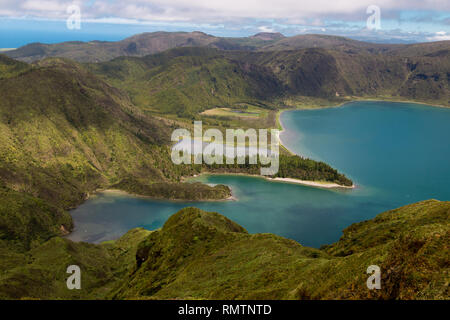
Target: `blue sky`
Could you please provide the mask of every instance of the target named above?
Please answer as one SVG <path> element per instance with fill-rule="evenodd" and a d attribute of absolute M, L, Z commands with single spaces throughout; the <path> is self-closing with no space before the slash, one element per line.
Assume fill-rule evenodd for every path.
<path fill-rule="evenodd" d="M 237 37 L 251 35 L 262 31 L 273 32 L 280 32 L 288 36 L 311 33 L 340 35 L 362 40 L 381 42 L 408 42 L 450 40 L 450 0 L 316 0 L 312 1 L 292 0 L 226 0 L 130 0 L 126 1 L 112 0 L 0 0 L 0 47 L 16 47 L 32 42 L 52 43 L 73 40 L 89 41 L 94 40 L 119 40 L 136 33 L 158 31 L 202 31 L 213 35 Z M 68 10 L 71 5 L 76 5 L 80 10 L 81 29 L 68 29 L 66 21 L 74 11 Z M 380 29 L 368 29 L 367 20 L 374 12 L 367 13 L 367 8 L 372 5 L 378 6 L 380 14 Z"/>

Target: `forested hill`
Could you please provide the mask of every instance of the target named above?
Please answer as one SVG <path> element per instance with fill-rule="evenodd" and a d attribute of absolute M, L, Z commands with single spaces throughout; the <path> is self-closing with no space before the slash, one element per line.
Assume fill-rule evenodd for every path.
<path fill-rule="evenodd" d="M 446 277 L 449 270 L 445 247 L 449 239 L 449 225 L 450 203 L 430 200 L 386 212 L 371 220 L 355 224 L 345 229 L 342 238 L 336 243 L 324 247 L 319 250 L 302 246 L 294 241 L 270 234 L 248 234 L 243 228 L 217 213 L 207 213 L 195 208 L 186 208 L 169 218 L 161 230 L 153 232 L 138 246 L 134 267 L 127 278 L 108 296 L 112 298 L 204 299 L 447 299 L 449 294 Z M 382 290 L 367 290 L 367 267 L 371 265 L 377 265 L 382 269 Z"/>
<path fill-rule="evenodd" d="M 228 106 L 238 102 L 247 101 L 259 102 L 270 101 L 282 96 L 285 88 L 272 71 L 262 66 L 230 58 L 224 52 L 214 49 L 198 48 L 178 48 L 161 53 L 140 58 L 132 57 L 121 57 L 108 62 L 95 64 L 87 64 L 88 69 L 112 85 L 125 90 L 136 105 L 144 110 L 155 111 L 163 114 L 175 114 L 180 117 L 190 118 L 207 109 L 217 106 Z"/>
<path fill-rule="evenodd" d="M 205 110 L 216 107 L 238 107 L 239 102 L 262 103 L 269 109 L 287 105 L 293 107 L 301 105 L 304 99 L 321 99 L 336 104 L 355 99 L 376 99 L 405 100 L 450 106 L 450 51 L 415 57 L 403 57 L 395 55 L 348 52 L 330 49 L 304 49 L 289 51 L 252 52 L 238 51 L 224 51 L 207 48 L 177 48 L 165 52 L 140 58 L 134 57 L 120 57 L 104 63 L 88 64 L 89 69 L 109 83 L 128 92 L 133 103 L 145 110 L 165 114 L 175 114 L 180 117 L 190 118 Z"/>
<path fill-rule="evenodd" d="M 50 59 L 28 68 L 18 75 L 0 80 L 0 109 L 2 137 L 1 147 L 0 178 L 14 189 L 28 192 L 42 198 L 52 200 L 57 199 L 68 206 L 72 202 L 76 193 L 81 200 L 84 193 L 94 190 L 110 181 L 132 173 L 144 175 L 149 179 L 163 179 L 164 175 L 157 168 L 162 162 L 152 150 L 157 146 L 168 142 L 170 135 L 168 127 L 162 122 L 145 115 L 129 101 L 126 94 L 100 80 L 76 63 L 61 59 Z"/>
<path fill-rule="evenodd" d="M 0 132 L 2 136 L 0 144 L 0 240 L 29 249 L 34 243 L 38 244 L 54 236 L 68 232 L 72 227 L 72 220 L 65 210 L 78 206 L 95 190 L 113 187 L 156 198 L 192 200 L 223 200 L 232 196 L 229 187 L 181 183 L 182 177 L 210 171 L 207 166 L 175 165 L 170 159 L 170 138 L 173 130 L 179 128 L 179 123 L 162 117 L 156 118 L 144 112 L 130 101 L 127 94 L 105 82 L 78 63 L 63 58 L 51 58 L 29 65 L 0 55 Z M 298 177 L 305 179 L 328 181 L 351 186 L 351 181 L 328 165 L 294 156 L 284 156 L 281 166 L 283 176 Z M 252 173 L 259 169 L 243 166 L 239 172 Z M 221 170 L 230 171 L 235 169 L 225 167 Z"/>
<path fill-rule="evenodd" d="M 5 251 L 0 240 L 0 264 L 2 271 L 0 278 L 0 299 L 36 298 L 48 299 L 293 299 L 448 299 L 448 256 L 446 251 L 449 240 L 449 225 L 450 203 L 431 200 L 404 207 L 381 214 L 371 220 L 355 224 L 345 229 L 342 238 L 336 243 L 317 249 L 305 247 L 294 241 L 271 234 L 250 234 L 242 227 L 218 213 L 210 213 L 194 208 L 186 208 L 170 217 L 161 229 L 154 231 L 135 229 L 130 231 L 120 239 L 97 245 L 82 243 L 74 243 L 66 239 L 54 237 L 26 253 Z M 66 290 L 66 267 L 71 264 L 82 266 L 83 274 L 81 290 Z M 381 270 L 381 290 L 367 290 L 367 269 L 371 265 L 378 265 Z"/>
<path fill-rule="evenodd" d="M 156 119 L 143 113 L 130 102 L 126 94 L 102 81 L 77 63 L 59 58 L 46 59 L 32 66 L 0 56 L 0 132 L 2 136 L 0 144 L 0 239 L 29 248 L 31 244 L 71 230 L 72 222 L 65 210 L 79 205 L 91 192 L 114 185 L 125 179 L 133 179 L 144 184 L 159 183 L 159 188 L 147 195 L 158 197 L 191 199 L 195 195 L 196 199 L 223 199 L 231 196 L 228 187 L 200 185 L 194 189 L 178 183 L 182 174 L 190 174 L 190 168 L 176 168 L 170 157 L 169 143 L 173 124 L 163 119 Z"/>
<path fill-rule="evenodd" d="M 448 242 L 448 203 L 429 201 L 384 214 L 374 220 L 349 227 L 339 243 L 319 250 L 305 248 L 294 242 L 272 235 L 249 235 L 241 227 L 219 215 L 206 213 L 196 209 L 186 209 L 173 216 L 160 231 L 133 230 L 119 240 L 101 245 L 77 244 L 60 237 L 74 226 L 67 210 L 82 203 L 94 190 L 111 187 L 159 198 L 171 199 L 222 200 L 231 196 L 227 186 L 188 185 L 180 182 L 184 176 L 205 172 L 225 172 L 254 173 L 258 166 L 175 166 L 170 159 L 170 137 L 173 130 L 202 117 L 202 111 L 224 106 L 243 107 L 242 102 L 256 105 L 259 111 L 273 114 L 291 101 L 293 106 L 305 96 L 333 102 L 377 96 L 449 105 L 449 52 L 445 48 L 447 42 L 407 47 L 366 45 L 348 39 L 312 37 L 305 48 L 294 39 L 263 34 L 247 39 L 219 39 L 203 34 L 151 34 L 159 40 L 147 42 L 138 36 L 126 40 L 126 55 L 123 48 L 113 49 L 114 43 L 74 43 L 52 46 L 32 45 L 8 53 L 28 61 L 45 58 L 29 64 L 0 55 L 0 267 L 0 298 L 359 298 L 440 298 L 448 296 L 448 287 L 442 278 L 447 262 L 442 255 Z M 326 164 L 283 153 L 278 176 L 351 184 L 350 180 Z M 386 274 L 388 287 L 377 296 L 368 295 L 361 286 L 366 275 L 360 267 L 381 262 L 390 272 Z M 85 287 L 90 293 L 75 294 L 65 289 L 66 265 L 76 263 L 86 268 Z M 90 56 L 103 63 L 82 64 L 65 58 L 47 58 L 53 54 L 85 61 L 81 57 Z M 223 279 L 212 276 L 217 269 L 227 275 Z M 329 278 L 330 269 L 340 276 Z M 227 120 L 221 123 L 229 127 L 234 123 Z M 244 283 L 248 290 L 236 291 Z"/>
<path fill-rule="evenodd" d="M 56 44 L 45 44 L 35 43 L 4 53 L 13 58 L 28 62 L 35 61 L 48 57 L 63 57 L 82 62 L 94 63 L 105 62 L 97 66 L 93 65 L 92 69 L 105 76 L 117 86 L 126 89 L 138 106 L 160 107 L 172 113 L 176 103 L 182 106 L 176 113 L 190 116 L 199 110 L 219 105 L 227 105 L 244 100 L 275 101 L 279 104 L 295 105 L 305 97 L 332 100 L 336 102 L 362 98 L 370 99 L 375 98 L 401 100 L 412 100 L 426 103 L 450 106 L 450 41 L 410 44 L 380 44 L 364 42 L 336 36 L 322 35 L 302 35 L 287 37 L 277 34 L 265 33 L 243 38 L 219 38 L 200 32 L 157 32 L 140 34 L 115 42 L 67 42 Z"/>

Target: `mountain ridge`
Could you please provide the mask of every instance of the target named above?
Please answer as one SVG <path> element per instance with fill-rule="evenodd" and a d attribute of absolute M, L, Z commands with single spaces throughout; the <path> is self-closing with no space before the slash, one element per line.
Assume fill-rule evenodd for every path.
<path fill-rule="evenodd" d="M 435 46 L 444 46 L 448 48 L 449 41 L 409 44 L 384 44 L 365 42 L 344 37 L 318 34 L 309 34 L 286 37 L 276 33 L 260 33 L 253 36 L 240 38 L 218 37 L 201 32 L 165 32 L 160 31 L 137 34 L 119 41 L 110 42 L 104 41 L 95 41 L 85 42 L 75 41 L 52 44 L 32 43 L 4 53 L 10 57 L 27 62 L 32 62 L 46 57 L 55 56 L 69 58 L 81 62 L 104 62 L 120 56 L 143 56 L 157 53 L 177 47 L 190 47 L 194 46 L 209 47 L 226 50 L 265 51 L 294 50 L 308 48 L 332 48 L 342 50 L 353 50 L 376 53 L 383 53 L 409 55 L 420 53 L 425 54 L 435 51 Z"/>
<path fill-rule="evenodd" d="M 240 102 L 261 102 L 273 108 L 301 105 L 302 97 L 324 99 L 338 104 L 355 99 L 383 97 L 387 100 L 406 100 L 450 106 L 450 52 L 439 50 L 437 55 L 428 55 L 404 58 L 394 55 L 384 55 L 360 52 L 348 53 L 339 50 L 318 48 L 281 51 L 225 51 L 212 48 L 186 48 L 171 49 L 157 54 L 140 57 L 120 57 L 107 62 L 86 64 L 89 69 L 113 85 L 125 90 L 137 106 L 156 112 L 175 113 L 179 116 L 188 117 L 194 116 L 205 110 L 217 107 L 233 107 Z"/>

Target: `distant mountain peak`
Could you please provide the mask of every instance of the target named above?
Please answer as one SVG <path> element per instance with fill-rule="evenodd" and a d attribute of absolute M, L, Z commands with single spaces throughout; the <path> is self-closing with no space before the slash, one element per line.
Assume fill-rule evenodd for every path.
<path fill-rule="evenodd" d="M 206 36 L 213 36 L 211 35 L 201 31 L 193 31 L 188 33 L 193 34 L 194 34 Z"/>
<path fill-rule="evenodd" d="M 278 32 L 274 33 L 270 32 L 261 32 L 249 37 L 251 38 L 255 38 L 268 41 L 269 40 L 278 40 L 286 37 L 282 34 Z"/>

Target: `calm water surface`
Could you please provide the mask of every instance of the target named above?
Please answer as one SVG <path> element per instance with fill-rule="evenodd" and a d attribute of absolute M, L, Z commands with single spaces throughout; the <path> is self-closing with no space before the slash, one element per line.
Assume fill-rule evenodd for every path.
<path fill-rule="evenodd" d="M 188 205 L 223 214 L 243 226 L 251 233 L 273 233 L 296 240 L 304 245 L 317 247 L 338 240 L 344 228 L 352 223 L 372 218 L 379 213 L 407 204 L 427 199 L 450 200 L 450 143 L 450 109 L 411 104 L 379 102 L 354 102 L 341 107 L 316 110 L 289 111 L 282 114 L 281 120 L 286 130 L 281 135 L 283 144 L 298 154 L 326 162 L 352 178 L 358 186 L 356 190 L 328 190 L 290 184 L 269 182 L 259 178 L 239 176 L 203 176 L 195 179 L 208 183 L 229 185 L 239 201 L 217 202 L 180 202 L 158 201 L 125 195 L 103 193 L 96 196 L 71 212 L 75 223 L 75 230 L 68 238 L 77 241 L 99 242 L 117 238 L 133 227 L 152 229 L 160 228 L 171 214 Z"/>

